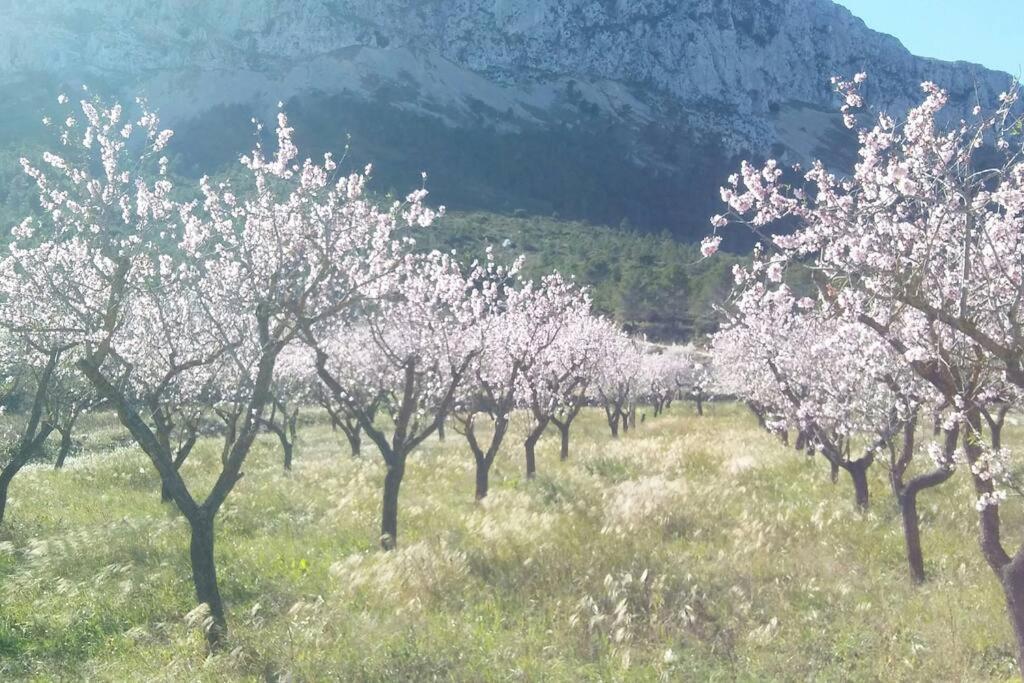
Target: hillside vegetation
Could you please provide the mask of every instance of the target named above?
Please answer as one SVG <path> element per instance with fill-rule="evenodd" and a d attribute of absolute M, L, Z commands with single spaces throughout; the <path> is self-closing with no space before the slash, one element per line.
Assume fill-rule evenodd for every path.
<path fill-rule="evenodd" d="M 444 444 L 431 439 L 411 458 L 403 494 L 401 545 L 395 553 L 378 550 L 379 494 L 385 468 L 372 448 L 355 460 L 317 413 L 303 417 L 293 472 L 284 474 L 276 439 L 262 437 L 218 522 L 218 565 L 233 628 L 225 651 L 208 658 L 187 568 L 188 527 L 171 505 L 160 504 L 159 478 L 109 414 L 90 415 L 83 431 L 83 453 L 58 472 L 45 461 L 25 471 L 14 484 L 8 523 L 0 531 L 0 679 L 178 680 L 555 680 L 1006 680 L 1014 671 L 1012 639 L 999 589 L 970 541 L 975 523 L 967 476 L 927 494 L 921 506 L 925 554 L 932 580 L 916 588 L 907 580 L 898 516 L 880 467 L 872 468 L 873 506 L 867 514 L 856 513 L 848 480 L 830 485 L 826 463 L 784 448 L 737 405 L 715 404 L 699 419 L 688 404 L 676 404 L 665 416 L 645 419 L 634 432 L 612 442 L 597 411 L 585 412 L 576 426 L 571 460 L 559 464 L 557 433 L 540 441 L 538 478 L 523 478 L 521 442 L 526 420 L 520 415 L 496 463 L 491 494 L 482 505 L 473 502 L 473 462 L 461 437 L 450 432 Z M 219 467 L 218 444 L 203 440 L 183 467 L 191 481 L 211 483 Z M 1010 427 L 1010 445 L 1021 442 L 1021 429 Z M 1008 511 L 1007 528 L 1019 528 L 1021 519 Z"/>
<path fill-rule="evenodd" d="M 613 317 L 631 331 L 647 334 L 651 339 L 667 341 L 687 340 L 707 334 L 717 329 L 718 319 L 714 306 L 725 301 L 733 285 L 731 268 L 740 258 L 723 254 L 714 259 L 702 259 L 697 246 L 680 242 L 666 233 L 658 235 L 634 231 L 627 224 L 616 229 L 554 218 L 503 215 L 487 213 L 454 213 L 445 217 L 425 240 L 425 244 L 443 249 L 454 249 L 468 258 L 481 257 L 489 245 L 502 260 L 511 261 L 521 254 L 525 257 L 524 268 L 529 276 L 539 276 L 554 270 L 573 276 L 579 284 L 586 286 L 593 297 L 595 311 Z"/>

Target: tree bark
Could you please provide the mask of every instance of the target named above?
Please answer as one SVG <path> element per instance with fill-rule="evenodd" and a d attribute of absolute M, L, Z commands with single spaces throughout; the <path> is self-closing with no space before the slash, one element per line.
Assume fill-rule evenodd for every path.
<path fill-rule="evenodd" d="M 54 466 L 55 469 L 62 469 L 68 456 L 71 452 L 74 446 L 72 431 L 69 427 L 60 432 L 61 436 L 59 449 Z"/>
<path fill-rule="evenodd" d="M 269 418 L 261 419 L 260 423 L 268 430 L 275 434 L 281 445 L 283 453 L 283 467 L 286 472 L 291 471 L 293 460 L 294 446 L 297 429 L 298 408 L 290 415 L 287 408 L 284 404 L 276 402 Z M 277 416 L 280 412 L 280 424 Z"/>
<path fill-rule="evenodd" d="M 4 517 L 8 498 L 9 486 L 15 475 L 20 470 L 22 465 L 16 460 L 12 460 L 0 472 L 0 523 L 4 522 Z"/>
<path fill-rule="evenodd" d="M 910 491 L 902 495 L 899 500 L 909 572 L 913 583 L 921 585 L 926 579 L 920 535 L 919 520 L 917 509 L 917 491 Z"/>
<path fill-rule="evenodd" d="M 801 429 L 798 429 L 794 448 L 798 451 L 804 451 L 807 443 L 807 436 L 805 431 Z"/>
<path fill-rule="evenodd" d="M 525 451 L 526 475 L 528 479 L 534 478 L 536 471 L 536 462 L 535 451 L 537 443 L 546 429 L 548 422 L 546 419 L 539 422 L 530 432 L 527 436 L 524 443 Z"/>
<path fill-rule="evenodd" d="M 703 403 L 704 401 L 701 393 L 697 393 L 695 397 L 696 411 L 698 416 L 704 416 Z"/>
<path fill-rule="evenodd" d="M 347 430 L 345 433 L 350 445 L 351 453 L 352 457 L 358 457 L 361 453 L 361 433 L 357 426 L 357 428 L 353 430 Z"/>
<path fill-rule="evenodd" d="M 527 479 L 531 479 L 535 478 L 536 472 L 536 467 L 535 450 L 532 444 L 528 444 L 526 447 L 525 457 L 526 471 L 526 475 Z"/>
<path fill-rule="evenodd" d="M 767 429 L 767 425 L 765 416 L 765 412 L 761 409 L 759 405 L 751 401 L 747 401 L 746 404 L 755 417 L 759 426 L 763 429 Z"/>
<path fill-rule="evenodd" d="M 1020 675 L 1024 680 L 1024 555 L 1019 554 L 1001 570 L 1000 580 L 1016 641 L 1018 668 Z"/>
<path fill-rule="evenodd" d="M 285 469 L 290 471 L 292 464 L 295 444 L 297 440 L 297 423 L 299 415 L 299 409 L 296 407 L 289 417 L 285 412 L 286 420 L 287 445 L 283 447 L 285 451 Z"/>
<path fill-rule="evenodd" d="M 397 547 L 398 519 L 398 506 L 399 490 L 404 474 L 404 463 L 388 466 L 385 478 L 382 506 L 381 543 L 383 550 L 389 551 Z"/>
<path fill-rule="evenodd" d="M 493 462 L 485 458 L 477 458 L 476 459 L 476 482 L 475 499 L 478 501 L 483 499 L 488 495 L 489 489 L 489 471 Z"/>
<path fill-rule="evenodd" d="M 850 474 L 853 481 L 855 493 L 855 501 L 858 508 L 865 512 L 869 507 L 869 492 L 867 474 L 868 465 L 860 461 L 855 461 L 848 464 L 847 470 Z"/>
<path fill-rule="evenodd" d="M 557 425 L 560 433 L 560 459 L 562 462 L 569 460 L 570 427 L 570 423 L 566 422 Z"/>
<path fill-rule="evenodd" d="M 179 446 L 175 454 L 173 462 L 175 470 L 179 471 L 182 465 L 189 455 L 197 440 L 198 436 L 198 425 L 194 429 L 190 430 L 189 434 Z M 161 490 L 161 501 L 165 503 L 170 502 L 174 499 L 167 482 L 162 477 Z"/>
<path fill-rule="evenodd" d="M 221 649 L 227 634 L 227 625 L 217 579 L 214 557 L 214 539 L 213 518 L 201 507 L 189 522 L 191 530 L 190 552 L 193 580 L 198 603 L 207 605 L 212 622 L 205 632 L 207 642 L 211 651 Z"/>
<path fill-rule="evenodd" d="M 294 444 L 287 439 L 282 439 L 281 442 L 284 454 L 283 466 L 285 471 L 291 471 L 292 467 Z"/>
<path fill-rule="evenodd" d="M 903 477 L 913 458 L 915 435 L 917 420 L 913 419 L 904 424 L 902 454 L 897 458 L 894 450 L 890 471 L 892 487 L 900 507 L 908 565 L 911 579 L 914 584 L 922 584 L 926 579 L 917 508 L 917 497 L 922 491 L 938 486 L 953 476 L 953 455 L 956 449 L 959 431 L 956 426 L 946 431 L 942 459 L 934 470 L 914 477 L 904 485 Z"/>

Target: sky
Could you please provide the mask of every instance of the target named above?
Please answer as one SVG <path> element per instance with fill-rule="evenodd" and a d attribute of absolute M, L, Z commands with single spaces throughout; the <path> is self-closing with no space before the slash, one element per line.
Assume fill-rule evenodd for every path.
<path fill-rule="evenodd" d="M 1024 72 L 1024 0 L 836 0 L 865 22 L 872 29 L 895 36 L 914 54 L 948 60 L 962 60 L 974 62 L 1018 76 Z"/>

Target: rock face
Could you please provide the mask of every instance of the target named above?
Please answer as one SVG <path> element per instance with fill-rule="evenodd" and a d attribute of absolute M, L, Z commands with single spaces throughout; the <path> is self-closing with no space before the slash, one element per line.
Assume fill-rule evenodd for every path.
<path fill-rule="evenodd" d="M 353 157 L 375 159 L 386 183 L 405 188 L 421 167 L 431 171 L 434 194 L 450 205 L 551 212 L 616 223 L 624 219 L 643 226 L 699 235 L 714 201 L 714 188 L 740 156 L 773 156 L 795 161 L 819 156 L 839 164 L 850 162 L 849 141 L 838 125 L 829 77 L 869 71 L 871 104 L 899 113 L 918 99 L 920 81 L 933 80 L 950 91 L 954 117 L 965 113 L 979 96 L 989 102 L 1009 84 L 1009 76 L 973 65 L 912 57 L 895 38 L 869 30 L 857 17 L 828 0 L 274 0 L 10 0 L 0 31 L 0 85 L 9 101 L 0 114 L 15 122 L 35 120 L 54 90 L 80 82 L 123 97 L 145 94 L 178 129 L 186 164 L 224 163 L 246 148 L 249 116 L 268 117 L 282 99 L 312 146 L 337 147 L 344 133 L 352 133 Z M 0 124 L 0 134 L 10 138 L 20 127 Z"/>

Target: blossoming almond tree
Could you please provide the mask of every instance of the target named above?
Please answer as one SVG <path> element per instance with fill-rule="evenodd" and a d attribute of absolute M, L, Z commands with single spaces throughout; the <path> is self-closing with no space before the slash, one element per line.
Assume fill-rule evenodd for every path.
<path fill-rule="evenodd" d="M 680 396 L 689 397 L 694 401 L 697 416 L 704 416 L 704 403 L 708 400 L 712 393 L 714 385 L 714 374 L 712 368 L 712 360 L 710 356 L 705 350 L 689 349 L 689 364 L 686 372 L 677 376 L 677 383 L 676 390 Z"/>
<path fill-rule="evenodd" d="M 652 405 L 655 417 L 659 416 L 667 409 L 683 387 L 687 387 L 693 368 L 693 363 L 688 349 L 681 346 L 673 345 L 664 347 L 653 347 L 650 352 L 643 356 L 641 364 L 641 390 L 644 396 Z"/>
<path fill-rule="evenodd" d="M 241 476 L 243 465 L 271 400 L 270 387 L 277 358 L 303 326 L 333 317 L 359 299 L 363 288 L 374 285 L 397 268 L 404 245 L 396 233 L 400 225 L 428 225 L 434 214 L 421 206 L 422 192 L 383 211 L 363 196 L 366 175 L 336 176 L 334 160 L 295 162 L 297 154 L 285 116 L 279 115 L 277 152 L 268 159 L 260 145 L 241 161 L 252 177 L 252 189 L 238 196 L 229 184 L 201 183 L 202 201 L 183 204 L 173 199 L 166 158 L 160 156 L 171 136 L 145 108 L 135 122 L 126 121 L 123 108 L 81 101 L 82 124 L 72 112 L 59 129 L 64 155 L 44 154 L 45 171 L 23 160 L 26 171 L 37 183 L 46 229 L 35 235 L 36 221 L 28 218 L 19 228 L 4 271 L 14 277 L 24 318 L 49 334 L 59 332 L 81 350 L 78 366 L 102 399 L 109 403 L 160 474 L 162 482 L 190 525 L 192 573 L 197 599 L 210 610 L 209 645 L 221 644 L 227 626 L 214 563 L 214 518 Z M 196 369 L 214 364 L 227 366 L 246 407 L 226 439 L 222 470 L 206 496 L 198 499 L 175 465 L 156 410 L 170 394 L 187 393 L 198 386 Z M 143 411 L 133 396 L 152 397 Z M 141 321 L 158 321 L 155 331 Z M 163 352 L 149 353 L 155 343 Z"/>
<path fill-rule="evenodd" d="M 337 403 L 348 403 L 348 407 L 358 418 L 366 435 L 375 443 L 387 467 L 383 493 L 380 543 L 385 551 L 397 547 L 399 494 L 408 456 L 434 432 L 454 406 L 458 389 L 481 350 L 474 329 L 493 308 L 501 285 L 483 268 L 476 268 L 467 276 L 450 255 L 435 253 L 405 259 L 402 270 L 394 275 L 381 295 L 367 304 L 364 313 L 373 351 L 360 357 L 373 365 L 370 371 L 381 391 L 380 410 L 391 418 L 386 426 L 375 422 L 376 407 L 371 414 L 364 402 L 351 400 L 341 377 L 350 358 L 331 356 L 328 340 L 345 331 L 334 325 L 309 325 L 304 332 L 306 342 L 315 349 L 317 371 Z"/>
<path fill-rule="evenodd" d="M 460 432 L 465 436 L 476 462 L 476 500 L 486 497 L 489 485 L 489 473 L 506 434 L 512 412 L 518 403 L 530 403 L 533 422 L 525 441 L 526 476 L 532 479 L 536 470 L 535 447 L 550 419 L 547 410 L 541 408 L 539 395 L 531 394 L 537 403 L 528 400 L 529 388 L 523 382 L 565 331 L 567 322 L 580 312 L 589 311 L 589 300 L 575 285 L 554 273 L 537 282 L 531 281 L 504 288 L 501 295 L 493 302 L 494 310 L 483 318 L 474 330 L 481 350 L 460 393 L 459 405 L 453 414 Z M 482 442 L 478 429 L 480 415 L 486 415 L 492 422 L 489 441 Z M 496 273 L 496 267 L 489 263 L 488 269 Z"/>
<path fill-rule="evenodd" d="M 620 425 L 625 432 L 631 427 L 632 411 L 639 392 L 642 353 L 642 342 L 631 338 L 615 326 L 607 326 L 605 331 L 599 363 L 595 379 L 591 386 L 592 395 L 602 404 L 612 437 L 618 438 Z"/>
<path fill-rule="evenodd" d="M 564 326 L 553 342 L 544 349 L 530 367 L 521 377 L 523 402 L 532 414 L 535 426 L 528 438 L 538 431 L 541 422 L 553 423 L 560 433 L 560 458 L 563 462 L 569 458 L 570 429 L 573 422 L 586 402 L 589 387 L 594 377 L 604 337 L 597 331 L 602 330 L 607 322 L 590 314 L 589 307 L 581 302 L 578 307 L 565 315 Z"/>
<path fill-rule="evenodd" d="M 731 324 L 713 338 L 716 366 L 722 368 L 724 379 L 739 396 L 749 395 L 762 402 L 779 406 L 779 411 L 832 465 L 834 475 L 840 468 L 848 471 L 854 484 L 858 506 L 866 507 L 868 500 L 866 470 L 884 450 L 888 450 L 890 482 L 900 506 L 910 574 L 915 583 L 925 580 L 916 496 L 952 477 L 958 432 L 955 424 L 948 426 L 942 444 L 929 448 L 935 468 L 906 479 L 916 452 L 915 430 L 921 406 L 936 398 L 928 385 L 915 376 L 908 362 L 868 328 L 815 308 L 810 299 L 797 300 L 784 285 L 770 291 L 758 282 L 740 297 L 739 311 Z M 862 454 L 854 458 L 852 446 L 856 441 L 867 444 Z"/>
<path fill-rule="evenodd" d="M 948 95 L 935 84 L 925 82 L 923 103 L 909 111 L 903 122 L 881 113 L 869 127 L 859 128 L 860 158 L 851 177 L 835 177 L 820 163 L 814 164 L 797 185 L 789 185 L 774 162 L 760 169 L 746 163 L 722 193 L 733 217 L 759 230 L 784 218 L 797 226 L 792 234 L 770 238 L 780 260 L 805 260 L 814 271 L 821 293 L 848 316 L 865 324 L 907 359 L 914 371 L 940 394 L 958 423 L 977 498 L 981 551 L 1002 585 L 1017 639 L 1019 664 L 1024 675 L 1024 546 L 1010 554 L 1000 537 L 999 494 L 993 475 L 998 458 L 982 439 L 983 417 L 993 397 L 991 369 L 997 369 L 1008 384 L 1024 387 L 1022 332 L 1024 203 L 1024 142 L 1017 85 L 1013 85 L 987 114 L 979 102 L 969 119 L 946 126 L 942 121 Z M 859 127 L 858 112 L 864 104 L 858 88 L 867 77 L 860 73 L 850 81 L 834 81 L 844 100 L 844 117 L 849 127 Z M 726 215 L 713 218 L 716 230 L 730 221 Z M 709 252 L 717 245 L 717 235 L 704 245 Z"/>

